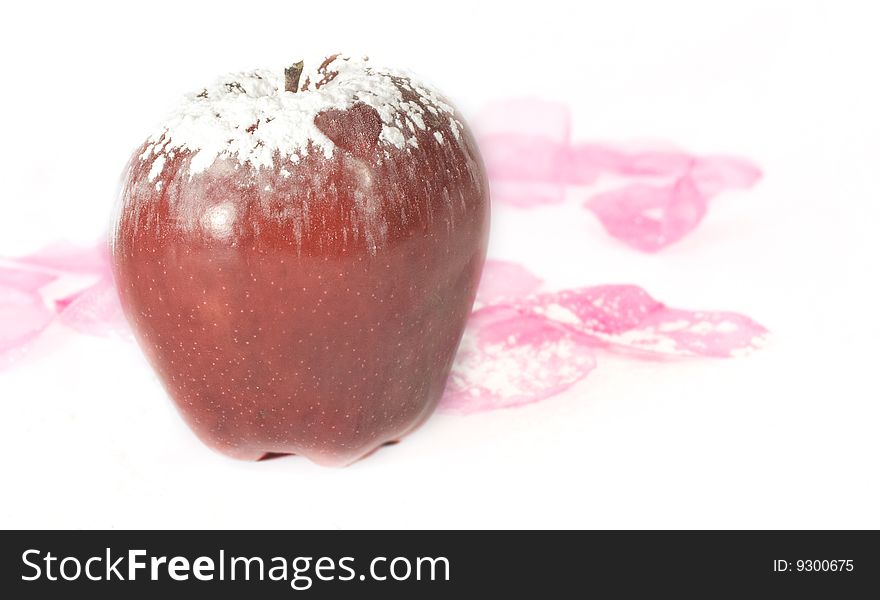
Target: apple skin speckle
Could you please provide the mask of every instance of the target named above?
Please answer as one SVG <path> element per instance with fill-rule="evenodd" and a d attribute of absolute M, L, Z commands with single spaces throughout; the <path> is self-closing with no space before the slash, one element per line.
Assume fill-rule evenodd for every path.
<path fill-rule="evenodd" d="M 372 110 L 359 105 L 316 117 L 315 123 L 337 145 L 331 156 L 316 150 L 292 158 L 276 154 L 272 166 L 257 166 L 221 155 L 205 170 L 191 174 L 188 163 L 196 152 L 185 147 L 168 154 L 158 171 L 148 157 L 149 141 L 135 152 L 124 184 L 112 240 L 114 273 L 123 308 L 145 353 L 186 422 L 205 444 L 229 456 L 250 461 L 278 454 L 298 454 L 325 465 L 346 465 L 413 430 L 430 415 L 441 396 L 475 296 L 486 251 L 489 222 L 488 182 L 475 142 L 463 120 L 435 110 L 424 111 L 425 126 L 407 131 L 414 141 L 401 148 L 377 142 L 377 122 Z"/>

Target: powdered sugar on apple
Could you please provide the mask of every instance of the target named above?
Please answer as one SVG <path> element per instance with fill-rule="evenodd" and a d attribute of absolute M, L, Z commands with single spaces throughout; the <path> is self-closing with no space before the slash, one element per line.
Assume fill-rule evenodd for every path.
<path fill-rule="evenodd" d="M 311 150 L 319 151 L 329 158 L 335 150 L 335 145 L 315 124 L 315 116 L 326 110 L 345 110 L 357 103 L 364 103 L 377 111 L 382 121 L 379 143 L 399 149 L 418 147 L 414 131 L 427 129 L 424 112 L 448 116 L 450 127 L 458 141 L 461 126 L 454 114 L 454 108 L 429 86 L 416 81 L 406 72 L 368 65 L 365 59 L 336 57 L 323 67 L 304 71 L 300 80 L 302 84 L 297 92 L 285 91 L 284 70 L 258 70 L 224 76 L 211 86 L 189 95 L 150 138 L 141 160 L 152 161 L 148 181 L 154 181 L 161 173 L 167 156 L 172 158 L 176 149 L 193 152 L 189 167 L 190 176 L 205 171 L 218 157 L 236 157 L 241 164 L 249 164 L 256 168 L 272 166 L 276 151 L 295 162 Z M 419 102 L 404 100 L 404 91 L 411 92 L 419 98 Z"/>

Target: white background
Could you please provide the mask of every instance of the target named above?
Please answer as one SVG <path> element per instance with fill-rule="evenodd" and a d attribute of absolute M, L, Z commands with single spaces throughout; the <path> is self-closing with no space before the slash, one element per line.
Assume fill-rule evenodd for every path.
<path fill-rule="evenodd" d="M 465 417 L 440 415 L 402 442 L 346 469 L 325 469 L 297 457 L 252 464 L 232 461 L 204 449 L 183 425 L 134 344 L 75 335 L 42 358 L 0 374 L 0 527 L 641 527 L 880 528 L 878 341 L 880 337 L 877 258 L 880 254 L 880 148 L 877 14 L 868 2 L 535 2 L 247 2 L 64 3 L 15 2 L 6 6 L 0 28 L 2 139 L 0 145 L 0 254 L 15 255 L 62 237 L 90 243 L 105 230 L 118 176 L 129 154 L 180 95 L 227 71 L 284 64 L 305 55 L 344 51 L 415 70 L 434 82 L 471 114 L 490 99 L 530 94 L 565 101 L 574 108 L 577 138 L 595 140 L 663 139 L 699 152 L 730 152 L 752 157 L 767 173 L 757 189 L 716 198 L 706 221 L 685 241 L 655 256 L 639 255 L 608 238 L 591 215 L 575 206 L 496 214 L 491 254 L 522 261 L 555 287 L 632 281 L 675 307 L 741 310 L 773 330 L 773 344 L 750 358 L 729 361 L 645 362 L 602 354 L 595 372 L 563 396 L 524 408 Z"/>

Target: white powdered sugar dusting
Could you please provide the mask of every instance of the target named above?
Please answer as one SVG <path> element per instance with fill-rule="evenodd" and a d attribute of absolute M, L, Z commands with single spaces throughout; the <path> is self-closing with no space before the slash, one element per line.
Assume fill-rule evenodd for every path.
<path fill-rule="evenodd" d="M 594 363 L 591 354 L 583 352 L 576 342 L 569 337 L 545 342 L 538 345 L 520 344 L 516 339 L 508 340 L 508 344 L 499 344 L 482 349 L 482 355 L 463 350 L 464 359 L 459 359 L 459 370 L 466 370 L 468 379 L 477 383 L 473 385 L 463 382 L 461 373 L 452 371 L 453 384 L 468 388 L 472 396 L 489 396 L 503 403 L 539 392 L 552 380 L 552 386 L 567 386 L 581 378 L 585 367 L 590 370 Z M 484 354 L 493 356 L 495 360 L 486 360 Z"/>
<path fill-rule="evenodd" d="M 165 156 L 160 154 L 160 155 L 156 157 L 151 166 L 148 176 L 148 181 L 152 182 L 161 172 L 164 167 L 165 160 Z"/>
<path fill-rule="evenodd" d="M 368 65 L 366 60 L 336 57 L 323 68 L 302 72 L 300 91 L 286 92 L 283 70 L 259 70 L 222 76 L 215 84 L 187 97 L 148 141 L 148 147 L 140 157 L 144 161 L 153 160 L 148 177 L 151 182 L 162 173 L 166 154 L 172 156 L 176 149 L 191 151 L 190 176 L 208 169 L 218 157 L 236 157 L 241 164 L 249 164 L 256 168 L 271 166 L 276 152 L 296 162 L 313 148 L 330 158 L 336 146 L 315 124 L 315 116 L 326 110 L 344 110 L 360 102 L 375 109 L 383 122 L 378 142 L 401 150 L 418 146 L 412 131 L 426 129 L 425 112 L 447 115 L 454 135 L 458 139 L 461 125 L 455 117 L 453 108 L 435 91 L 420 83 L 415 83 L 408 73 Z M 403 90 L 416 94 L 420 102 L 405 100 Z"/>

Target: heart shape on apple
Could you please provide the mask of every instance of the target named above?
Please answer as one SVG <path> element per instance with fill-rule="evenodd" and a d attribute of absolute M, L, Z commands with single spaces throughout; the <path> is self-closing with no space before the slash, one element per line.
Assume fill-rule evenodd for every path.
<path fill-rule="evenodd" d="M 303 455 L 320 464 L 345 465 L 412 431 L 430 415 L 440 398 L 473 303 L 486 251 L 489 222 L 488 184 L 476 143 L 460 115 L 440 94 L 405 73 L 334 55 L 308 73 L 299 62 L 285 71 L 261 70 L 230 75 L 191 95 L 133 155 L 125 176 L 111 239 L 114 274 L 122 305 L 142 349 L 189 426 L 209 447 L 236 458 L 254 460 L 277 453 Z"/>

